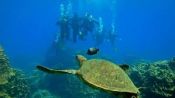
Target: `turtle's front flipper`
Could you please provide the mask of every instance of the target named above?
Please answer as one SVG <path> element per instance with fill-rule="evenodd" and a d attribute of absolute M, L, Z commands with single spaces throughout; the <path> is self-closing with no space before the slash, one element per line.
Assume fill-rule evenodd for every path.
<path fill-rule="evenodd" d="M 71 70 L 73 69 L 67 70 L 60 70 L 52 69 L 39 65 L 37 66 L 36 67 L 36 68 L 44 72 L 54 74 L 66 73 L 71 74 L 76 74 L 77 72 L 77 70 Z"/>

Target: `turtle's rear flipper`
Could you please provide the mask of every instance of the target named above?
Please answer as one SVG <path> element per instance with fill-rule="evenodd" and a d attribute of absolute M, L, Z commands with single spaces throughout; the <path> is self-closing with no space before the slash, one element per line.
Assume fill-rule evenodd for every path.
<path fill-rule="evenodd" d="M 75 70 L 70 69 L 72 70 L 60 70 L 52 69 L 39 65 L 35 67 L 37 68 L 37 69 L 44 72 L 54 74 L 59 74 L 63 73 L 76 74 L 77 71 Z"/>

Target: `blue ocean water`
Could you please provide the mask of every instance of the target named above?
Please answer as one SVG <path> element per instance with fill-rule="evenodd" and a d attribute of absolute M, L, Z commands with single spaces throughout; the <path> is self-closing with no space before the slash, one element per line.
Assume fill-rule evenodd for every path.
<path fill-rule="evenodd" d="M 49 48 L 52 44 L 55 39 L 58 32 L 59 32 L 59 28 L 56 24 L 59 19 L 60 15 L 60 3 L 65 4 L 72 3 L 72 12 L 77 12 L 79 16 L 83 16 L 86 12 L 90 12 L 95 18 L 102 17 L 104 25 L 106 29 L 110 28 L 110 24 L 113 22 L 115 23 L 117 30 L 118 40 L 117 38 L 115 47 L 110 45 L 110 43 L 106 42 L 98 46 L 100 52 L 96 57 L 108 58 L 115 62 L 124 63 L 129 63 L 133 61 L 143 59 L 151 61 L 167 59 L 172 58 L 175 54 L 175 12 L 175 0 L 0 0 L 0 45 L 2 45 L 6 52 L 9 57 L 10 61 L 13 66 L 21 69 L 27 72 L 34 70 L 36 65 L 40 64 L 45 62 L 47 53 Z M 60 53 L 60 55 L 57 62 L 61 62 L 63 67 L 73 67 L 70 65 L 75 65 L 73 60 L 75 55 L 79 53 L 85 54 L 87 49 L 94 46 L 94 42 L 91 36 L 87 36 L 85 41 L 80 40 L 76 43 L 72 43 L 70 40 L 65 43 L 66 48 L 64 52 Z"/>
<path fill-rule="evenodd" d="M 82 1 L 76 0 L 72 2 L 73 9 L 81 14 L 88 11 L 92 13 L 96 17 L 100 17 L 104 18 L 104 26 L 108 26 L 111 22 L 113 17 L 111 16 L 115 15 L 115 20 L 119 36 L 122 39 L 118 41 L 117 46 L 117 52 L 114 54 L 117 56 L 124 57 L 131 56 L 140 58 L 144 58 L 152 60 L 159 59 L 165 59 L 174 56 L 175 45 L 172 43 L 175 42 L 174 36 L 175 32 L 174 27 L 175 21 L 174 17 L 175 15 L 174 6 L 175 2 L 172 0 L 165 1 L 163 0 L 132 0 L 134 1 L 126 0 L 112 0 L 116 2 L 116 3 L 112 5 L 112 1 L 110 2 L 106 0 L 88 0 Z M 20 65 L 25 68 L 32 65 L 26 63 L 36 62 L 42 58 L 48 47 L 52 42 L 55 37 L 56 33 L 59 31 L 56 22 L 58 21 L 59 13 L 59 3 L 66 3 L 66 1 L 56 0 L 48 1 L 50 0 L 17 0 L 13 1 L 9 0 L 0 0 L 0 39 L 1 43 L 6 50 L 10 57 L 12 62 L 19 66 Z M 109 49 L 100 48 L 105 50 L 106 54 L 111 51 Z M 113 5 L 113 10 L 110 9 Z M 93 45 L 87 45 L 88 47 Z M 81 43 L 79 46 L 81 47 Z M 23 59 L 22 61 L 19 59 Z M 86 49 L 86 47 L 83 48 Z"/>

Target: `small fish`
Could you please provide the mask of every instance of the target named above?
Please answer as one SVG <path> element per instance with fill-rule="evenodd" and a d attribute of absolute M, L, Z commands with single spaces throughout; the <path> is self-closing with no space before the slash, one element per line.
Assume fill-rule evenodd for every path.
<path fill-rule="evenodd" d="M 89 48 L 87 51 L 88 56 L 89 55 L 93 55 L 98 53 L 97 52 L 100 50 L 97 48 Z"/>

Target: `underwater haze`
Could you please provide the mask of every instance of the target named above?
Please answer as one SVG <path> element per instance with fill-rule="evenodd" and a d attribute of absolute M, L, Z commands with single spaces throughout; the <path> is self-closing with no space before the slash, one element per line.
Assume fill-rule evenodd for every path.
<path fill-rule="evenodd" d="M 9 59 L 11 66 L 21 70 L 28 75 L 29 74 L 36 70 L 36 65 L 41 64 L 53 68 L 79 68 L 77 61 L 75 59 L 75 55 L 80 54 L 84 55 L 88 58 L 100 58 L 107 59 L 115 63 L 123 64 L 134 64 L 141 61 L 147 61 L 151 62 L 168 59 L 175 57 L 175 0 L 0 0 L 0 45 L 4 48 L 5 52 Z M 33 89 L 45 89 L 47 93 L 55 95 L 57 97 L 22 97 L 25 98 L 86 98 L 85 96 L 89 96 L 88 98 L 116 98 L 112 95 L 109 95 L 83 84 L 78 78 L 70 75 L 57 76 L 47 75 L 45 77 L 41 75 L 39 82 L 35 87 L 30 87 Z M 86 13 L 93 16 L 95 26 L 91 28 L 94 31 L 88 31 L 87 35 L 83 31 L 83 25 L 80 26 L 80 31 L 76 33 L 76 43 L 73 39 L 73 31 L 70 24 L 68 28 L 69 33 L 61 32 L 61 23 L 59 23 L 63 14 L 65 14 L 61 8 L 63 4 L 63 9 L 68 11 L 65 17 L 71 20 L 75 13 L 81 18 L 82 18 L 81 23 Z M 96 47 L 100 50 L 97 54 L 91 55 L 86 54 L 87 50 L 92 47 Z M 111 36 L 108 34 L 111 30 L 111 25 L 113 23 L 116 31 L 115 34 Z M 74 90 L 83 89 L 80 93 Z M 104 32 L 98 33 L 102 28 Z M 60 82 L 62 83 L 57 86 L 54 85 Z M 63 35 L 69 34 L 69 38 Z M 114 37 L 114 41 L 110 39 Z M 14 97 L 17 98 L 23 98 L 21 97 Z M 98 34 L 101 34 L 99 38 Z M 81 87 L 77 86 L 81 84 Z M 42 84 L 47 84 L 43 86 Z M 168 97 L 160 97 L 164 98 Z"/>
<path fill-rule="evenodd" d="M 107 26 L 111 23 L 113 17 L 114 17 L 119 37 L 122 39 L 118 41 L 116 46 L 118 51 L 114 54 L 118 57 L 118 55 L 123 57 L 131 56 L 141 58 L 145 58 L 150 60 L 171 58 L 175 53 L 175 45 L 173 44 L 175 41 L 175 17 L 175 0 L 169 0 L 166 1 L 162 0 L 114 0 L 110 1 L 106 0 L 70 0 L 76 12 L 85 14 L 84 13 L 88 11 L 92 13 L 96 17 L 100 17 L 104 18 L 104 25 Z M 59 13 L 59 3 L 66 3 L 66 1 L 56 0 L 19 0 L 12 1 L 10 0 L 1 0 L 0 3 L 0 41 L 3 46 L 6 50 L 10 57 L 12 62 L 16 63 L 15 65 L 26 67 L 31 66 L 26 63 L 30 63 L 36 59 L 40 60 L 50 44 L 55 37 L 55 36 L 58 31 L 58 27 L 55 23 L 58 21 Z M 111 50 L 109 49 L 105 52 L 109 52 Z M 80 43 L 79 47 L 82 47 Z M 85 46 L 84 49 L 88 49 Z M 86 45 L 89 46 L 94 46 L 92 45 Z M 114 2 L 116 4 L 111 4 Z M 22 61 L 19 59 L 23 59 Z"/>

